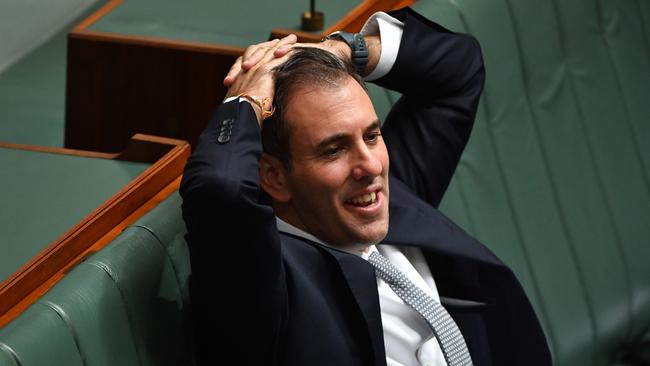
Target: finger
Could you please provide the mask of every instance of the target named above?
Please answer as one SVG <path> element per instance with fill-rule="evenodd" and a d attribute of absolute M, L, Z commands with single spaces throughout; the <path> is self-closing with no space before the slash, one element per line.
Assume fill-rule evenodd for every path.
<path fill-rule="evenodd" d="M 288 53 L 280 57 L 276 57 L 272 55 L 271 56 L 267 56 L 268 59 L 264 61 L 264 66 L 266 70 L 270 71 L 274 68 L 282 64 L 288 60 L 289 59 L 289 55 Z"/>
<path fill-rule="evenodd" d="M 247 57 L 245 59 L 241 66 L 246 71 L 250 70 L 250 69 L 258 63 L 271 48 L 269 47 L 258 47 L 254 52 Z"/>
<path fill-rule="evenodd" d="M 274 53 L 274 57 L 279 58 L 284 56 L 292 50 L 295 46 L 293 45 L 283 45 L 275 50 Z"/>
<path fill-rule="evenodd" d="M 280 40 L 276 46 L 269 52 L 267 52 L 259 62 L 268 62 L 275 58 L 283 58 L 291 49 L 296 42 L 297 38 L 295 34 L 290 34 Z M 281 50 L 280 53 L 276 51 Z"/>
<path fill-rule="evenodd" d="M 224 86 L 229 87 L 234 82 L 241 70 L 242 56 L 240 56 L 231 67 L 225 78 L 223 82 Z"/>
<path fill-rule="evenodd" d="M 275 46 L 275 45 L 281 40 L 276 38 L 272 40 L 256 44 L 251 45 L 246 48 L 242 55 L 244 59 L 244 61 L 259 48 L 267 48 Z"/>
<path fill-rule="evenodd" d="M 290 44 L 295 44 L 297 41 L 297 36 L 294 34 L 289 34 L 281 39 L 276 46 L 276 48 L 282 47 L 282 46 Z"/>
<path fill-rule="evenodd" d="M 249 70 L 263 59 L 268 53 L 274 54 L 277 48 L 296 43 L 297 41 L 297 36 L 293 34 L 289 34 L 281 39 L 276 39 L 256 45 L 247 49 L 244 55 L 244 61 L 241 68 L 245 71 Z M 282 57 L 287 52 L 281 52 L 275 57 Z"/>
<path fill-rule="evenodd" d="M 271 49 L 281 41 L 278 39 L 273 39 L 273 40 L 262 43 L 256 45 L 250 46 L 246 49 L 243 55 L 242 69 L 248 71 L 252 67 L 256 65 L 266 52 Z"/>
<path fill-rule="evenodd" d="M 286 55 L 297 41 L 297 36 L 294 34 L 289 34 L 281 39 L 273 48 L 273 53 L 274 57 L 278 58 Z"/>

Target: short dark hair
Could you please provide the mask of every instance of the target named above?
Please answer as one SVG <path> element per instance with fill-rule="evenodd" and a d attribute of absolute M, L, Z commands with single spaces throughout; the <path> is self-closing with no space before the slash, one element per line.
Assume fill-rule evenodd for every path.
<path fill-rule="evenodd" d="M 330 52 L 314 47 L 296 47 L 290 55 L 287 61 L 273 70 L 275 85 L 274 97 L 275 113 L 264 122 L 262 130 L 262 143 L 264 152 L 277 158 L 287 169 L 291 169 L 290 135 L 291 131 L 285 113 L 286 106 L 293 92 L 302 87 L 340 87 L 347 77 L 351 75 L 365 90 L 365 85 L 349 60 L 345 61 Z"/>

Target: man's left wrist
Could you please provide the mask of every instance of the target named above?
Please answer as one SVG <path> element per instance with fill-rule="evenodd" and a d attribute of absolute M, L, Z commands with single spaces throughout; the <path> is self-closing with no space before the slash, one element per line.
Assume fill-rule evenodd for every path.
<path fill-rule="evenodd" d="M 363 75 L 365 73 L 369 57 L 369 53 L 364 36 L 359 33 L 351 33 L 338 31 L 329 35 L 324 39 L 329 40 L 335 40 L 349 49 L 349 50 L 344 53 L 349 56 L 348 60 L 350 60 L 354 66 L 356 71 L 359 75 Z"/>

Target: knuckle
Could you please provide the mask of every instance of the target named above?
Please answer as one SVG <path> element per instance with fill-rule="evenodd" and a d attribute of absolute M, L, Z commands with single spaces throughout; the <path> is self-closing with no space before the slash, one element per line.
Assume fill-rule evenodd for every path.
<path fill-rule="evenodd" d="M 257 46 L 255 45 L 251 45 L 246 48 L 244 52 L 244 56 L 247 55 L 248 55 L 253 52 L 257 49 Z"/>

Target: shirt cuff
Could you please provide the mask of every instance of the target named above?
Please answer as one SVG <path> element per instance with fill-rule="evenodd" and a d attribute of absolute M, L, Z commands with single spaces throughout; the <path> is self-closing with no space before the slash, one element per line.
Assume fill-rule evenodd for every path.
<path fill-rule="evenodd" d="M 370 17 L 364 25 L 360 33 L 365 36 L 370 35 L 375 35 L 379 34 L 381 39 L 381 52 L 379 60 L 374 70 L 364 78 L 367 82 L 378 79 L 386 75 L 392 68 L 396 60 L 403 32 L 403 23 L 397 19 L 384 12 L 377 12 Z"/>

